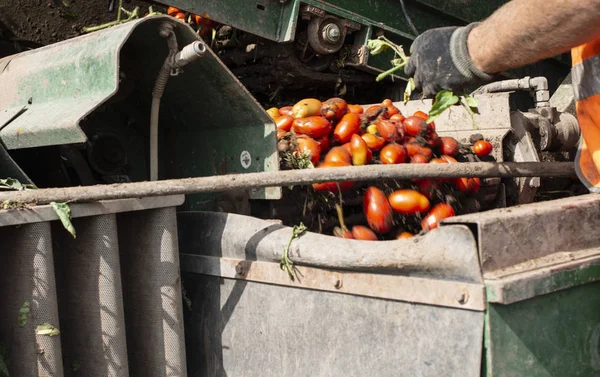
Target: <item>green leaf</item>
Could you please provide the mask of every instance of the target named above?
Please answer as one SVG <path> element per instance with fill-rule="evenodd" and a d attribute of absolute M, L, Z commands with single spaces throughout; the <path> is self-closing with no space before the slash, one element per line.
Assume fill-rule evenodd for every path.
<path fill-rule="evenodd" d="M 28 317 L 30 312 L 30 305 L 29 301 L 25 301 L 23 305 L 19 310 L 18 315 L 18 323 L 20 328 L 25 327 L 28 321 Z"/>
<path fill-rule="evenodd" d="M 50 204 L 53 209 L 59 218 L 62 224 L 67 231 L 76 239 L 76 231 L 71 221 L 71 210 L 69 206 L 65 203 L 61 203 L 51 202 Z"/>
<path fill-rule="evenodd" d="M 43 323 L 45 324 L 39 325 L 36 328 L 36 334 L 39 335 L 56 336 L 60 335 L 60 331 L 52 325 L 48 323 Z"/>
<path fill-rule="evenodd" d="M 429 124 L 433 121 L 449 108 L 459 102 L 459 97 L 452 92 L 447 90 L 442 90 L 436 95 L 433 106 L 429 113 L 429 117 L 426 122 Z"/>
<path fill-rule="evenodd" d="M 5 178 L 7 179 L 0 179 L 0 187 L 1 189 L 5 189 L 21 191 L 25 190 L 25 189 L 24 185 L 19 182 L 18 180 L 10 178 Z"/>
<path fill-rule="evenodd" d="M 367 45 L 366 45 L 369 50 L 371 55 L 376 55 L 381 53 L 387 50 L 389 47 L 388 43 L 382 40 L 378 39 L 371 39 L 367 41 Z"/>
<path fill-rule="evenodd" d="M 473 109 L 477 109 L 478 107 L 478 100 L 473 97 L 467 95 L 465 96 L 464 97 L 466 105 Z"/>
<path fill-rule="evenodd" d="M 408 82 L 407 82 L 404 94 L 404 104 L 405 104 L 410 101 L 410 98 L 412 94 L 415 89 L 415 83 L 413 78 L 409 78 Z"/>
<path fill-rule="evenodd" d="M 6 346 L 2 344 L 0 344 L 0 377 L 10 377 L 10 374 L 8 370 L 8 364 L 6 359 L 8 351 Z"/>

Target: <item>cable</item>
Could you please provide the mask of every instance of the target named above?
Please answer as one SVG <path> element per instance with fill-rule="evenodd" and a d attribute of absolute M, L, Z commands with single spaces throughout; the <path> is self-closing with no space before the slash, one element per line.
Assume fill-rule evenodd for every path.
<path fill-rule="evenodd" d="M 409 26 L 413 32 L 415 36 L 415 37 L 419 35 L 419 33 L 408 14 L 404 1 L 405 0 L 400 0 L 401 7 L 404 14 L 406 20 Z"/>

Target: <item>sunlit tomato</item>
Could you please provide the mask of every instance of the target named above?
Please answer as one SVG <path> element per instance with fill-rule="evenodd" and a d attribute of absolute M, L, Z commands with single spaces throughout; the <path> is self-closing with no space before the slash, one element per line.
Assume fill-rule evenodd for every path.
<path fill-rule="evenodd" d="M 379 135 L 389 142 L 395 142 L 399 140 L 398 132 L 395 123 L 389 120 L 378 120 L 375 124 L 377 128 Z"/>
<path fill-rule="evenodd" d="M 480 183 L 480 179 L 478 178 L 456 178 L 454 181 L 455 185 L 460 191 L 473 194 L 479 191 L 481 185 Z"/>
<path fill-rule="evenodd" d="M 360 240 L 377 241 L 378 239 L 377 235 L 370 229 L 367 227 L 359 225 L 357 225 L 352 228 L 352 234 L 355 239 Z"/>
<path fill-rule="evenodd" d="M 185 17 L 186 18 L 184 13 L 182 12 L 178 12 L 173 15 L 173 17 L 180 20 L 185 21 Z"/>
<path fill-rule="evenodd" d="M 354 134 L 351 138 L 350 145 L 353 165 L 358 166 L 367 164 L 371 161 L 372 153 L 360 135 Z"/>
<path fill-rule="evenodd" d="M 459 146 L 457 140 L 451 137 L 441 137 L 441 142 L 442 142 L 440 150 L 442 154 L 450 156 L 454 156 L 457 154 L 459 150 Z"/>
<path fill-rule="evenodd" d="M 345 100 L 338 98 L 331 98 L 322 104 L 320 110 L 321 115 L 327 119 L 333 121 L 337 121 L 341 119 L 348 111 L 348 106 Z"/>
<path fill-rule="evenodd" d="M 428 118 L 429 117 L 428 114 L 422 111 L 416 111 L 413 115 L 413 116 L 418 117 L 426 121 Z"/>
<path fill-rule="evenodd" d="M 285 115 L 274 118 L 275 122 L 278 130 L 283 130 L 287 132 L 291 130 L 292 124 L 294 119 L 290 116 L 288 115 Z"/>
<path fill-rule="evenodd" d="M 361 106 L 360 105 L 348 104 L 347 107 L 349 112 L 357 114 L 363 114 L 364 112 L 364 108 Z"/>
<path fill-rule="evenodd" d="M 432 179 L 419 179 L 416 183 L 418 187 L 420 193 L 427 197 L 429 199 L 431 198 L 434 191 L 439 190 L 440 186 L 438 182 L 436 180 Z"/>
<path fill-rule="evenodd" d="M 338 191 L 338 186 L 340 191 L 344 191 L 350 188 L 353 184 L 353 182 L 325 182 L 323 183 L 313 183 L 312 187 L 313 187 L 314 191 L 323 192 L 327 191 L 337 193 Z M 324 162 L 319 165 L 315 168 L 330 168 L 350 166 L 350 165 L 343 162 Z"/>
<path fill-rule="evenodd" d="M 405 134 L 415 136 L 426 133 L 428 129 L 427 125 L 423 119 L 415 116 L 412 116 L 405 119 L 403 123 L 404 124 Z"/>
<path fill-rule="evenodd" d="M 314 165 L 318 164 L 320 157 L 320 147 L 318 143 L 313 139 L 307 136 L 301 135 L 296 138 L 296 142 L 297 146 L 293 149 L 299 154 L 302 155 L 306 155 Z"/>
<path fill-rule="evenodd" d="M 279 109 L 275 107 L 273 107 L 266 110 L 266 111 L 269 116 L 274 119 L 282 115 L 279 113 Z"/>
<path fill-rule="evenodd" d="M 388 117 L 391 117 L 392 116 L 400 113 L 400 111 L 397 107 L 393 105 L 393 102 L 389 99 L 385 99 L 382 103 L 381 105 L 387 108 L 387 113 Z"/>
<path fill-rule="evenodd" d="M 377 125 L 375 124 L 370 124 L 366 129 L 366 133 L 373 134 L 373 135 L 377 135 L 378 133 Z"/>
<path fill-rule="evenodd" d="M 311 98 L 306 98 L 296 103 L 292 108 L 292 115 L 295 119 L 302 118 L 310 117 L 320 115 L 321 106 L 321 102 L 317 99 Z"/>
<path fill-rule="evenodd" d="M 404 147 L 398 144 L 387 144 L 380 152 L 380 159 L 383 164 L 398 164 L 406 162 L 407 155 Z"/>
<path fill-rule="evenodd" d="M 342 144 L 350 141 L 352 135 L 359 133 L 360 129 L 360 119 L 358 115 L 353 113 L 349 113 L 344 115 L 336 126 L 333 135 L 335 140 Z"/>
<path fill-rule="evenodd" d="M 393 225 L 393 212 L 386 196 L 382 191 L 375 187 L 371 186 L 366 190 L 363 202 L 363 207 L 368 223 L 372 230 L 378 233 L 387 233 Z"/>
<path fill-rule="evenodd" d="M 330 150 L 326 155 L 324 159 L 325 162 L 340 162 L 349 165 L 352 163 L 352 158 L 350 153 L 344 148 L 340 146 L 341 147 L 335 147 Z"/>
<path fill-rule="evenodd" d="M 422 219 L 421 225 L 424 230 L 429 230 L 437 228 L 442 220 L 450 217 L 455 216 L 454 210 L 450 205 L 443 203 L 435 205 L 423 220 Z"/>
<path fill-rule="evenodd" d="M 175 7 L 171 6 L 170 5 L 167 9 L 167 14 L 169 15 L 173 15 L 177 13 L 181 13 L 181 10 Z"/>
<path fill-rule="evenodd" d="M 410 162 L 411 164 L 424 163 L 428 163 L 428 159 L 423 155 L 419 153 L 414 155 L 410 158 Z"/>
<path fill-rule="evenodd" d="M 291 106 L 284 106 L 286 107 L 281 107 L 279 110 L 279 114 L 282 116 L 287 115 L 292 116 L 292 111 L 293 107 Z"/>
<path fill-rule="evenodd" d="M 331 132 L 332 128 L 331 123 L 326 119 L 320 116 L 309 116 L 311 117 L 293 119 L 292 128 L 296 134 L 301 134 L 306 135 L 314 138 L 318 138 L 327 135 Z"/>
<path fill-rule="evenodd" d="M 408 239 L 414 237 L 414 235 L 412 233 L 408 232 L 402 232 L 395 238 L 398 240 L 404 239 Z"/>
<path fill-rule="evenodd" d="M 390 120 L 392 120 L 402 122 L 406 119 L 401 113 L 398 113 L 391 116 L 390 115 Z"/>
<path fill-rule="evenodd" d="M 345 149 L 350 155 L 351 153 L 351 146 L 350 142 L 343 144 L 341 147 Z"/>
<path fill-rule="evenodd" d="M 325 154 L 330 148 L 330 140 L 329 135 L 328 135 L 318 138 L 315 139 L 319 145 L 320 147 L 321 155 Z"/>
<path fill-rule="evenodd" d="M 405 190 L 398 190 L 392 193 L 388 198 L 390 204 L 393 210 L 399 213 L 408 215 L 418 213 L 426 212 L 431 207 L 428 198 L 424 195 L 414 190 L 403 189 Z"/>
<path fill-rule="evenodd" d="M 431 164 L 446 164 L 449 162 L 441 158 L 433 158 L 428 162 Z"/>
<path fill-rule="evenodd" d="M 481 157 L 489 155 L 492 152 L 493 148 L 492 144 L 489 142 L 484 140 L 480 140 L 476 142 L 475 142 L 472 148 L 473 151 L 476 155 Z"/>
<path fill-rule="evenodd" d="M 345 228 L 343 229 L 340 227 L 335 227 L 333 231 L 333 235 L 336 237 L 348 239 L 354 239 L 352 232 Z"/>
<path fill-rule="evenodd" d="M 381 149 L 386 143 L 385 139 L 379 136 L 374 135 L 374 134 L 367 133 L 362 135 L 361 136 L 365 142 L 368 148 L 373 151 L 377 151 Z"/>
<path fill-rule="evenodd" d="M 457 163 L 458 161 L 454 158 L 450 156 L 446 155 L 443 155 L 439 157 L 448 163 Z"/>
<path fill-rule="evenodd" d="M 380 105 L 373 105 L 365 110 L 364 115 L 369 122 L 373 121 L 379 117 L 386 114 L 388 109 Z"/>
<path fill-rule="evenodd" d="M 404 147 L 407 153 L 407 156 L 411 157 L 419 153 L 421 149 L 421 148 L 418 144 L 414 143 L 412 143 L 406 142 L 408 143 L 404 143 Z"/>

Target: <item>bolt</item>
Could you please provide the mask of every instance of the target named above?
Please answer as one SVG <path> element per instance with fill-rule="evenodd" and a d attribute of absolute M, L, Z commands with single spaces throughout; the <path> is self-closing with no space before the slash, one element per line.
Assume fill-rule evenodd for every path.
<path fill-rule="evenodd" d="M 242 277 L 243 277 L 247 274 L 246 273 L 243 263 L 240 263 L 236 265 L 236 273 Z"/>
<path fill-rule="evenodd" d="M 330 23 L 324 26 L 322 33 L 323 33 L 323 38 L 327 41 L 331 43 L 336 43 L 340 40 L 341 36 L 341 32 L 340 29 L 337 24 L 333 23 Z"/>
<path fill-rule="evenodd" d="M 337 289 L 341 289 L 343 285 L 343 283 L 342 279 L 338 277 L 334 281 L 334 287 Z"/>
<path fill-rule="evenodd" d="M 464 292 L 461 292 L 456 295 L 456 299 L 459 304 L 463 305 L 467 303 L 469 299 L 469 297 L 468 293 Z"/>

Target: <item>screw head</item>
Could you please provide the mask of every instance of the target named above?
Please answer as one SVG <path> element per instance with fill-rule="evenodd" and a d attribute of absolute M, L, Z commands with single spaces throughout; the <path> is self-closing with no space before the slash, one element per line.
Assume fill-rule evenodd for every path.
<path fill-rule="evenodd" d="M 323 38 L 327 41 L 331 43 L 336 43 L 340 40 L 341 36 L 341 31 L 337 24 L 333 23 L 328 23 L 323 29 Z"/>

